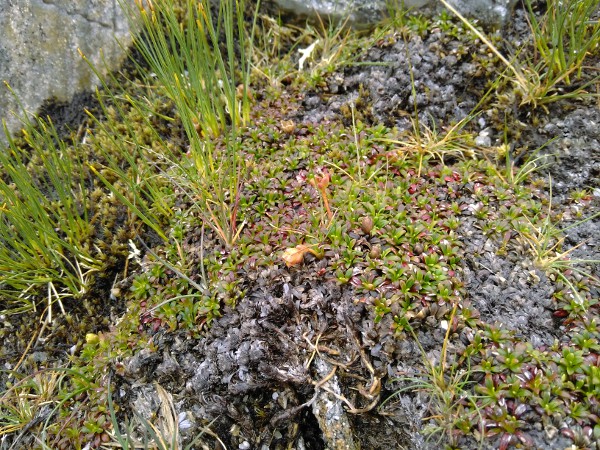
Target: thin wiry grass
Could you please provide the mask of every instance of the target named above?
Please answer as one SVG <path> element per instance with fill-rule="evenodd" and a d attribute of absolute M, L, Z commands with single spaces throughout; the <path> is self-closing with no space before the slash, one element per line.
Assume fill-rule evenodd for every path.
<path fill-rule="evenodd" d="M 36 117 L 31 119 L 24 115 L 22 132 L 28 149 L 19 147 L 3 125 L 10 147 L 0 152 L 0 165 L 3 175 L 0 181 L 0 293 L 7 301 L 6 311 L 19 312 L 35 309 L 41 297 L 47 296 L 48 319 L 51 320 L 52 304 L 66 297 L 81 298 L 88 290 L 92 274 L 102 268 L 102 264 L 90 241 L 94 231 L 89 216 L 91 209 L 85 183 L 86 169 L 80 148 L 68 146 L 59 136 L 51 121 Z"/>
<path fill-rule="evenodd" d="M 491 94 L 493 89 L 488 90 L 474 107 L 471 112 L 456 123 L 442 130 L 438 130 L 435 119 L 431 118 L 432 125 L 428 126 L 420 119 L 418 107 L 417 92 L 413 68 L 409 54 L 408 37 L 404 34 L 406 59 L 409 65 L 409 73 L 411 81 L 411 92 L 414 110 L 411 120 L 412 130 L 404 132 L 400 138 L 396 139 L 385 138 L 380 141 L 398 145 L 397 153 L 406 153 L 419 156 L 418 174 L 420 175 L 424 163 L 427 159 L 436 158 L 442 162 L 449 158 L 473 158 L 476 151 L 481 149 L 475 143 L 474 135 L 465 128 L 477 117 L 480 108 Z"/>
<path fill-rule="evenodd" d="M 280 19 L 275 19 L 266 15 L 259 15 L 258 26 L 259 31 L 257 32 L 253 43 L 252 64 L 252 69 L 253 73 L 258 75 L 266 80 L 272 87 L 280 87 L 283 79 L 292 77 L 296 74 L 297 70 L 294 66 L 293 57 L 295 51 L 300 42 L 297 40 L 293 43 L 295 36 L 301 34 L 301 30 L 297 27 L 287 24 L 283 24 Z"/>
<path fill-rule="evenodd" d="M 82 393 L 95 387 L 90 379 L 78 371 L 70 368 L 60 367 L 49 369 L 40 370 L 24 377 L 12 371 L 12 376 L 16 381 L 5 391 L 0 399 L 0 436 L 13 435 L 12 443 L 8 450 L 22 448 L 22 444 L 27 436 L 32 436 L 42 448 L 53 448 L 48 442 L 48 428 L 55 415 L 68 403 Z M 71 382 L 73 378 L 78 378 L 78 385 L 74 388 Z"/>
<path fill-rule="evenodd" d="M 454 305 L 447 323 L 446 332 L 442 346 L 439 364 L 435 364 L 428 359 L 413 329 L 409 328 L 420 349 L 428 369 L 422 377 L 402 377 L 394 380 L 398 382 L 410 382 L 408 386 L 395 391 L 381 406 L 402 393 L 417 390 L 425 393 L 429 398 L 429 405 L 428 410 L 433 414 L 425 419 L 434 422 L 424 429 L 425 434 L 433 435 L 439 435 L 437 442 L 438 446 L 445 435 L 450 445 L 455 445 L 456 424 L 461 420 L 468 420 L 466 404 L 479 415 L 479 423 L 482 424 L 480 409 L 477 403 L 477 396 L 471 392 L 471 386 L 475 383 L 470 379 L 471 375 L 470 367 L 465 370 L 458 370 L 455 366 L 449 367 L 447 361 L 447 352 L 452 325 L 458 305 Z M 480 433 L 481 440 L 485 434 Z M 482 439 L 479 446 L 483 445 Z"/>
<path fill-rule="evenodd" d="M 40 371 L 35 373 L 20 380 L 6 391 L 2 394 L 0 405 L 0 435 L 16 434 L 27 427 L 31 428 L 34 422 L 40 423 L 35 418 L 41 416 L 40 412 L 50 401 L 50 405 L 54 401 L 58 382 L 58 377 L 61 373 L 55 372 Z"/>
<path fill-rule="evenodd" d="M 573 258 L 569 257 L 575 250 L 585 244 L 585 240 L 566 250 L 562 250 L 563 245 L 566 238 L 566 232 L 600 216 L 600 212 L 562 228 L 552 222 L 552 182 L 550 178 L 549 185 L 550 200 L 544 218 L 524 218 L 526 222 L 524 229 L 519 230 L 519 234 L 526 242 L 531 252 L 535 266 L 549 274 L 553 274 L 564 282 L 570 289 L 577 301 L 582 302 L 580 295 L 569 279 L 564 275 L 568 271 L 572 271 L 590 279 L 600 282 L 588 272 L 578 267 L 583 264 L 599 264 L 600 260 Z M 531 153 L 524 163 L 518 169 L 510 155 L 508 143 L 502 144 L 505 162 L 504 170 L 496 170 L 496 175 L 503 181 L 513 187 L 521 184 L 529 178 L 533 173 L 550 165 L 544 156 L 536 156 L 539 152 L 556 139 L 552 139 Z"/>
<path fill-rule="evenodd" d="M 154 424 L 140 416 L 136 416 L 142 425 L 143 437 L 139 440 L 134 438 L 134 434 L 130 429 L 122 435 L 116 415 L 113 401 L 109 391 L 108 402 L 109 410 L 113 427 L 113 439 L 122 449 L 139 448 L 143 448 L 147 449 L 154 448 L 161 450 L 172 450 L 180 448 L 180 439 L 179 420 L 174 407 L 171 395 L 166 392 L 158 383 L 153 384 L 160 402 L 159 411 L 157 415 L 158 424 Z"/>
<path fill-rule="evenodd" d="M 183 6 L 183 21 L 179 16 L 171 0 L 153 0 L 146 9 L 139 0 L 136 8 L 124 4 L 125 11 L 134 22 L 140 17 L 144 29 L 135 37 L 134 44 L 158 80 L 160 87 L 175 104 L 189 137 L 198 134 L 198 126 L 205 135 L 220 136 L 230 123 L 235 127 L 243 126 L 249 119 L 251 106 L 249 92 L 251 38 L 247 40 L 243 14 L 246 3 L 239 0 L 230 0 L 219 2 L 218 17 L 213 17 L 210 1 L 204 0 L 200 1 L 184 0 L 179 3 Z M 224 42 L 220 41 L 224 34 Z"/>
<path fill-rule="evenodd" d="M 260 16 L 260 32 L 256 33 L 252 54 L 253 58 L 252 71 L 264 78 L 274 87 L 279 87 L 283 79 L 304 81 L 308 79 L 309 84 L 320 84 L 324 82 L 325 75 L 349 66 L 376 65 L 387 66 L 391 63 L 361 61 L 373 44 L 383 37 L 391 29 L 389 24 L 378 28 L 368 35 L 362 36 L 362 33 L 348 26 L 348 19 L 335 21 L 319 17 L 302 27 L 287 24 L 283 25 L 278 21 L 272 18 Z"/>
<path fill-rule="evenodd" d="M 442 4 L 460 19 L 498 58 L 506 67 L 509 73 L 506 77 L 513 82 L 521 98 L 521 106 L 528 105 L 545 108 L 547 104 L 564 99 L 573 99 L 599 96 L 587 91 L 600 81 L 600 75 L 583 82 L 575 84 L 570 83 L 572 75 L 581 76 L 585 59 L 593 52 L 597 52 L 600 45 L 600 25 L 591 18 L 598 3 L 593 0 L 567 0 L 567 7 L 557 0 L 547 0 L 549 7 L 545 16 L 538 20 L 532 10 L 529 1 L 530 21 L 535 45 L 540 57 L 538 60 L 524 56 L 528 53 L 522 49 L 515 52 L 515 56 L 509 59 L 479 30 L 456 9 L 445 0 L 440 0 Z"/>
<path fill-rule="evenodd" d="M 106 168 L 90 164 L 90 169 L 109 189 L 113 195 L 147 226 L 166 242 L 170 241 L 166 227 L 173 214 L 172 204 L 175 199 L 172 188 L 160 173 L 164 168 L 150 156 L 152 152 L 170 156 L 173 161 L 179 159 L 181 155 L 176 157 L 166 141 L 155 126 L 152 120 L 158 115 L 147 99 L 139 99 L 125 93 L 115 92 L 101 76 L 98 70 L 82 55 L 102 82 L 103 91 L 96 94 L 102 112 L 103 120 L 87 111 L 95 126 L 84 139 L 84 144 L 92 146 L 106 160 Z M 114 84 L 119 84 L 114 76 L 110 81 Z M 161 119 L 174 120 L 161 115 Z"/>
<path fill-rule="evenodd" d="M 313 63 L 310 69 L 311 77 L 328 69 L 331 70 L 335 67 L 340 68 L 345 63 L 354 59 L 355 55 L 347 53 L 348 41 L 351 35 L 351 31 L 347 25 L 348 19 L 338 22 L 328 21 L 326 26 L 325 21 L 319 16 L 317 16 L 318 26 L 307 25 L 305 32 L 305 37 L 313 40 L 311 52 L 302 54 L 306 59 L 310 59 Z M 303 51 L 308 52 L 307 48 Z"/>
<path fill-rule="evenodd" d="M 227 0 L 218 3 L 218 17 L 213 17 L 210 1 L 185 0 L 182 22 L 169 0 L 154 0 L 145 8 L 137 1 L 137 8 L 124 6 L 132 21 L 140 16 L 144 28 L 134 39 L 134 45 L 150 68 L 149 83 L 158 82 L 158 89 L 172 100 L 189 142 L 189 148 L 185 157 L 161 150 L 158 155 L 169 168 L 160 171 L 170 181 L 176 180 L 178 185 L 195 204 L 199 213 L 228 246 L 234 245 L 243 226 L 238 225 L 238 206 L 244 168 L 237 139 L 239 128 L 248 122 L 251 107 L 250 74 L 253 31 L 248 39 L 243 15 L 245 4 L 240 0 Z M 215 142 L 215 137 L 222 137 L 222 147 Z"/>
<path fill-rule="evenodd" d="M 496 171 L 496 175 L 507 184 L 513 187 L 521 184 L 531 176 L 535 172 L 550 166 L 547 156 L 537 156 L 542 150 L 556 140 L 556 137 L 550 140 L 528 154 L 527 158 L 524 163 L 518 166 L 515 160 L 511 154 L 510 146 L 507 141 L 508 130 L 505 129 L 505 141 L 502 145 L 498 147 L 498 151 L 497 155 L 500 159 L 504 159 L 504 167 Z"/>
<path fill-rule="evenodd" d="M 573 297 L 578 304 L 583 305 L 584 301 L 580 293 L 566 274 L 570 271 L 600 284 L 599 279 L 580 267 L 584 265 L 600 265 L 600 260 L 592 259 L 571 258 L 571 254 L 586 243 L 584 241 L 563 251 L 563 245 L 566 238 L 566 232 L 600 216 L 600 212 L 593 214 L 566 227 L 562 228 L 557 227 L 552 221 L 552 186 L 550 181 L 550 199 L 545 217 L 541 221 L 528 219 L 528 231 L 522 230 L 520 234 L 528 244 L 536 266 L 548 274 L 552 274 L 563 282 L 570 290 Z"/>
<path fill-rule="evenodd" d="M 418 155 L 419 159 L 418 173 L 420 175 L 423 163 L 427 159 L 434 157 L 442 161 L 451 156 L 462 158 L 474 156 L 474 150 L 478 149 L 474 143 L 474 139 L 472 134 L 464 130 L 464 127 L 472 120 L 472 116 L 468 116 L 454 125 L 443 131 L 439 131 L 434 124 L 431 128 L 419 122 L 418 118 L 412 118 L 413 131 L 404 133 L 404 138 L 393 139 L 385 138 L 380 141 L 398 145 L 397 152 Z"/>
<path fill-rule="evenodd" d="M 531 0 L 525 2 L 529 13 L 528 18 L 532 32 L 539 65 L 543 68 L 547 79 L 564 81 L 565 85 L 571 85 L 574 79 L 580 79 L 584 68 L 584 62 L 587 57 L 597 51 L 600 43 L 600 20 L 592 18 L 598 11 L 598 0 L 546 0 L 546 11 L 540 19 L 534 12 Z"/>

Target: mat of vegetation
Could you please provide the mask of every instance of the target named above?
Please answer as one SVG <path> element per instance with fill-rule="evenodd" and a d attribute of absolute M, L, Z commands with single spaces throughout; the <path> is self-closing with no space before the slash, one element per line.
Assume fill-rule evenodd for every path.
<path fill-rule="evenodd" d="M 50 105 L 37 117 L 24 121 L 23 131 L 0 156 L 0 360 L 0 449 L 39 448 L 279 449 L 600 448 L 600 269 L 600 137 L 598 4 L 590 0 L 527 2 L 517 7 L 514 21 L 503 31 L 481 30 L 452 10 L 430 19 L 396 10 L 388 22 L 361 35 L 325 20 L 295 26 L 230 0 L 211 8 L 208 2 L 157 0 L 128 14 L 142 20 L 129 63 L 107 79 L 96 94 L 67 105 Z"/>

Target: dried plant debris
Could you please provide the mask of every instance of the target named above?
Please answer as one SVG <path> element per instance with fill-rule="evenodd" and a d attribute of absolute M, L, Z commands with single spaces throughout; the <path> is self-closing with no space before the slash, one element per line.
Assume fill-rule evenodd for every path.
<path fill-rule="evenodd" d="M 355 432 L 350 415 L 376 414 L 383 388 L 381 383 L 390 362 L 382 353 L 375 359 L 361 337 L 370 333 L 361 323 L 373 323 L 366 308 L 354 302 L 348 290 L 343 290 L 335 282 L 325 282 L 300 274 L 293 276 L 284 271 L 266 273 L 270 287 L 251 292 L 231 311 L 215 321 L 207 335 L 200 343 L 187 340 L 182 336 L 166 335 L 159 339 L 156 353 L 141 352 L 125 361 L 118 386 L 134 398 L 144 398 L 148 381 L 155 379 L 164 386 L 177 390 L 185 386 L 181 394 L 188 414 L 198 423 L 213 423 L 213 429 L 227 430 L 236 423 L 239 428 L 237 434 L 220 436 L 229 448 L 249 442 L 252 448 L 284 448 L 291 442 L 303 440 L 307 448 L 342 448 L 355 438 L 366 439 Z M 395 407 L 385 421 L 399 430 L 386 436 L 388 444 L 404 442 L 407 447 L 412 447 L 409 428 L 415 433 L 417 427 L 409 413 Z M 322 433 L 315 434 L 315 427 L 319 427 Z"/>

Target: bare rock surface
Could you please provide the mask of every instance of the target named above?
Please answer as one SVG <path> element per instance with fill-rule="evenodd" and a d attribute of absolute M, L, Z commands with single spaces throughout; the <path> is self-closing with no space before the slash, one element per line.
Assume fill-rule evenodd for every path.
<path fill-rule="evenodd" d="M 79 53 L 79 49 L 97 67 L 101 68 L 106 61 L 109 70 L 117 68 L 126 56 L 115 37 L 127 46 L 130 39 L 127 20 L 117 0 L 26 0 L 22 1 L 0 0 L 0 80 L 9 83 L 27 112 L 35 113 L 45 100 L 52 98 L 60 102 L 69 101 L 78 93 L 91 89 L 99 82 Z M 9 131 L 13 132 L 19 128 L 19 122 L 12 113 L 21 114 L 21 108 L 4 84 L 0 88 L 0 118 L 7 120 Z M 0 143 L 5 142 L 4 133 L 0 133 Z"/>
<path fill-rule="evenodd" d="M 303 16 L 312 16 L 327 17 L 337 20 L 347 20 L 355 27 L 360 28 L 375 24 L 383 18 L 388 12 L 390 7 L 403 6 L 417 12 L 430 13 L 439 9 L 438 2 L 431 0 L 408 0 L 391 2 L 384 0 L 311 0 L 307 1 L 295 0 L 272 0 L 273 4 L 281 10 Z M 490 26 L 503 26 L 509 19 L 516 0 L 451 0 L 450 2 L 460 13 L 481 23 Z"/>

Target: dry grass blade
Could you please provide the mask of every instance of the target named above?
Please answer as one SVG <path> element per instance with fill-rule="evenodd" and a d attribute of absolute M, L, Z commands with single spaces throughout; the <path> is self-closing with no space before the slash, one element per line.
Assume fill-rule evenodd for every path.
<path fill-rule="evenodd" d="M 0 400 L 0 435 L 6 435 L 21 432 L 14 442 L 18 442 L 25 432 L 35 432 L 49 415 L 53 405 L 58 401 L 57 397 L 65 372 L 54 370 L 42 370 L 21 379 L 4 392 Z"/>
<path fill-rule="evenodd" d="M 439 132 L 435 126 L 429 127 L 421 123 L 416 119 L 412 119 L 413 127 L 413 131 L 404 133 L 405 138 L 391 139 L 385 138 L 379 140 L 382 142 L 390 143 L 398 146 L 397 152 L 418 155 L 419 161 L 419 165 L 418 174 L 420 175 L 423 163 L 425 158 L 433 157 L 443 162 L 447 157 L 468 158 L 472 158 L 475 152 L 478 148 L 474 143 L 473 134 L 463 131 L 464 126 L 473 118 L 468 117 L 443 132 Z"/>

